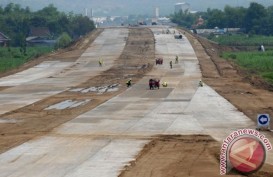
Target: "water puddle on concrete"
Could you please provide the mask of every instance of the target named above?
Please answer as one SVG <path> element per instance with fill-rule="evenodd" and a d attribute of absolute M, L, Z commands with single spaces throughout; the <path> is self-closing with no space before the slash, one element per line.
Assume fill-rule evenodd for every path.
<path fill-rule="evenodd" d="M 100 86 L 85 88 L 77 88 L 69 90 L 72 92 L 90 93 L 91 92 L 101 94 L 108 92 L 115 92 L 119 90 L 119 84 L 112 84 L 110 85 L 104 86 Z"/>
<path fill-rule="evenodd" d="M 66 100 L 56 104 L 50 106 L 44 109 L 45 110 L 50 110 L 55 109 L 60 110 L 74 108 L 85 105 L 86 104 L 91 101 L 91 99 L 87 99 L 85 100 L 74 100 L 76 101 L 70 100 Z"/>

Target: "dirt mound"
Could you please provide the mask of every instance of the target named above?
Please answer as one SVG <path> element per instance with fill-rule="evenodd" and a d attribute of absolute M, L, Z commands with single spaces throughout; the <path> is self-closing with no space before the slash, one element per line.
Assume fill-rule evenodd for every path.
<path fill-rule="evenodd" d="M 202 177 L 206 176 L 211 177 L 220 177 L 219 164 L 220 144 L 213 139 L 209 136 L 203 135 L 174 136 L 170 135 L 166 136 L 165 135 L 156 137 L 148 144 L 144 148 L 135 161 L 131 162 L 131 166 L 127 166 L 123 172 L 118 177 L 182 177 L 189 176 Z M 249 175 L 249 176 L 253 177 L 272 176 L 273 171 L 272 166 L 265 165 L 259 172 Z M 230 176 L 241 176 L 235 172 L 231 172 Z"/>

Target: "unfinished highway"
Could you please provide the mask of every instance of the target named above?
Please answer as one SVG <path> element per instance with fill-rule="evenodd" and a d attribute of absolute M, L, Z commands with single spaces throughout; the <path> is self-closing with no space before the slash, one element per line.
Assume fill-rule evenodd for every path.
<path fill-rule="evenodd" d="M 177 39 L 171 34 L 162 34 L 162 30 L 168 29 L 164 26 L 160 28 L 151 28 L 155 39 L 155 56 L 164 58 L 163 65 L 154 65 L 152 70 L 139 79 L 129 88 L 101 104 L 56 127 L 51 131 L 12 148 L 0 154 L 0 177 L 107 177 L 118 177 L 122 171 L 134 161 L 145 146 L 156 137 L 163 135 L 191 135 L 195 136 L 202 135 L 208 135 L 217 142 L 221 143 L 232 131 L 243 128 L 255 128 L 256 124 L 206 84 L 202 87 L 197 86 L 202 76 L 196 54 L 187 38 Z M 76 62 L 46 61 L 30 69 L 0 79 L 0 86 L 8 88 L 0 91 L 0 114 L 4 114 L 37 102 L 50 96 L 69 90 L 75 93 L 84 94 L 84 88 L 72 88 L 92 77 L 99 75 L 116 64 L 115 61 L 123 52 L 129 32 L 128 28 L 111 28 L 103 31 Z M 66 101 L 58 104 L 48 105 L 48 109 L 78 109 L 87 102 L 92 103 L 92 98 L 77 102 L 68 97 Z M 219 176 L 219 168 L 217 168 L 217 158 L 206 160 L 214 162 L 210 169 L 192 175 L 200 176 Z M 168 87 L 162 87 L 157 90 L 150 90 L 148 84 L 149 78 L 157 78 L 168 83 Z M 16 119 L 0 119 L 0 123 L 10 123 L 17 124 Z M 273 158 L 272 153 L 267 155 L 267 163 L 272 164 Z M 104 66 L 100 67 L 98 63 L 99 58 L 103 58 Z M 180 61 L 175 65 L 174 60 L 176 55 Z M 171 69 L 169 63 L 172 59 L 174 67 Z"/>

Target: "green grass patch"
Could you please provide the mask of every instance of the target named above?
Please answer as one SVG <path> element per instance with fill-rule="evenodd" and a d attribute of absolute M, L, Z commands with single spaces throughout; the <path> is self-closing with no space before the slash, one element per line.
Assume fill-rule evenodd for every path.
<path fill-rule="evenodd" d="M 214 36 L 210 37 L 211 40 L 223 45 L 234 46 L 257 46 L 257 48 L 262 44 L 266 46 L 272 46 L 273 44 L 273 36 L 268 36 L 254 35 L 250 36 L 245 34 L 239 34 L 237 35 L 219 35 L 218 37 Z"/>
<path fill-rule="evenodd" d="M 21 52 L 20 48 L 18 48 L 12 47 L 8 49 L 9 48 L 0 47 L 0 72 L 2 72 L 7 71 L 11 69 L 16 68 L 30 60 L 36 57 L 38 57 L 53 50 L 53 48 L 52 47 L 42 46 L 39 46 L 35 47 L 27 47 L 26 53 Z"/>
<path fill-rule="evenodd" d="M 265 79 L 270 82 L 273 83 L 273 51 L 268 51 L 264 52 L 225 52 L 222 54 L 223 58 L 227 59 L 231 59 L 240 66 L 250 71 L 253 71 L 264 78 Z"/>

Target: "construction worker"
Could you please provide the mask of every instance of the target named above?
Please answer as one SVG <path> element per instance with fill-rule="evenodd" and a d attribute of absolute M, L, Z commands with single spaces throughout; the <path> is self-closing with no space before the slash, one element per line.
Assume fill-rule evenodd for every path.
<path fill-rule="evenodd" d="M 265 52 L 265 50 L 264 45 L 261 45 L 261 51 L 264 52 Z"/>
<path fill-rule="evenodd" d="M 170 67 L 172 70 L 172 61 L 170 61 Z"/>
<path fill-rule="evenodd" d="M 127 87 L 129 87 L 133 84 L 131 84 L 131 79 L 129 79 L 126 84 L 127 84 Z"/>
<path fill-rule="evenodd" d="M 167 82 L 165 80 L 162 84 L 163 87 L 167 87 Z"/>
<path fill-rule="evenodd" d="M 175 63 L 178 64 L 178 56 L 176 54 Z"/>
<path fill-rule="evenodd" d="M 204 84 L 203 83 L 201 79 L 199 82 L 199 87 L 203 87 Z"/>
<path fill-rule="evenodd" d="M 99 62 L 99 66 L 102 67 L 103 62 L 104 61 L 100 59 Z"/>

